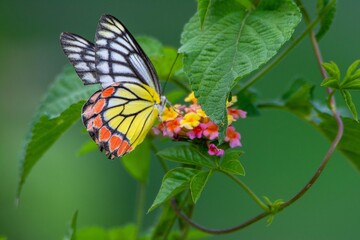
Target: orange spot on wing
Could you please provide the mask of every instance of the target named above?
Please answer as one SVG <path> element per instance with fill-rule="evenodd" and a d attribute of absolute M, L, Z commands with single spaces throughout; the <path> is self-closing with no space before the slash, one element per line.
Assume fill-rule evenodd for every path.
<path fill-rule="evenodd" d="M 99 128 L 102 126 L 102 120 L 100 116 L 101 115 L 99 115 L 95 117 L 93 125 L 94 127 Z"/>
<path fill-rule="evenodd" d="M 111 133 L 108 129 L 108 128 L 104 126 L 104 127 L 101 128 L 99 132 L 99 141 L 107 141 L 110 137 Z"/>
<path fill-rule="evenodd" d="M 118 148 L 119 148 L 123 140 L 118 136 L 114 135 L 112 136 L 111 137 L 109 141 L 109 148 L 110 152 L 112 152 L 116 150 Z"/>
<path fill-rule="evenodd" d="M 115 89 L 114 87 L 110 87 L 102 91 L 102 97 L 105 98 L 109 97 L 110 96 L 114 93 Z"/>
<path fill-rule="evenodd" d="M 122 145 L 120 147 L 117 152 L 118 157 L 120 157 L 126 153 L 132 150 L 132 148 L 130 144 L 126 141 L 123 141 Z"/>
<path fill-rule="evenodd" d="M 94 112 L 95 113 L 97 113 L 101 112 L 101 111 L 103 108 L 105 104 L 105 100 L 103 99 L 99 99 L 96 103 L 93 108 Z"/>

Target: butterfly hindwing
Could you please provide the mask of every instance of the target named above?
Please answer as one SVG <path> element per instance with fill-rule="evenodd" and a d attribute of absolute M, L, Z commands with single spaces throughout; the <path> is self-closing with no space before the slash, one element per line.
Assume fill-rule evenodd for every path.
<path fill-rule="evenodd" d="M 71 33 L 63 32 L 60 36 L 60 41 L 64 52 L 67 56 L 74 67 L 79 77 L 80 77 L 84 84 L 93 84 L 98 83 L 96 74 L 95 59 L 95 48 L 94 44 L 79 36 Z"/>
<path fill-rule="evenodd" d="M 96 34 L 95 49 L 96 54 L 95 58 L 98 81 L 102 84 L 103 88 L 108 86 L 115 82 L 120 82 L 124 81 L 133 82 L 141 84 L 145 84 L 156 90 L 157 93 L 160 94 L 160 88 L 157 76 L 153 66 L 150 61 L 136 41 L 125 27 L 114 17 L 109 15 L 105 15 L 100 18 Z"/>
<path fill-rule="evenodd" d="M 129 82 L 122 83 L 116 83 L 106 88 L 95 93 L 84 106 L 82 112 L 83 122 L 87 129 L 90 135 L 99 146 L 101 151 L 104 149 L 109 156 L 109 158 L 120 157 L 134 149 L 139 144 L 143 141 L 146 135 L 151 128 L 153 123 L 157 117 L 159 110 L 153 103 L 161 103 L 157 93 L 146 85 Z"/>

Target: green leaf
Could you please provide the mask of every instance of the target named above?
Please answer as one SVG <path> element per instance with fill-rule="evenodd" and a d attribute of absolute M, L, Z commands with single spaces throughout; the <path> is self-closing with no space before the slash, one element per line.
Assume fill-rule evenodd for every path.
<path fill-rule="evenodd" d="M 125 168 L 130 174 L 132 176 L 137 180 L 143 183 L 146 183 L 148 178 L 149 173 L 150 161 L 151 156 L 150 155 L 150 143 L 148 139 L 145 139 L 142 144 L 138 145 L 135 150 L 126 155 L 120 160 L 123 164 Z"/>
<path fill-rule="evenodd" d="M 356 79 L 355 79 L 345 84 L 341 85 L 342 90 L 343 89 L 354 90 L 359 90 L 360 88 L 360 78 Z"/>
<path fill-rule="evenodd" d="M 212 174 L 212 173 L 211 169 L 210 171 L 201 171 L 196 174 L 196 176 L 195 174 L 191 180 L 190 184 L 190 188 L 192 197 L 194 203 L 196 203 L 200 197 L 201 194 L 209 178 Z"/>
<path fill-rule="evenodd" d="M 335 16 L 336 10 L 336 3 L 332 5 L 332 6 L 325 14 L 321 16 L 320 27 L 317 33 L 316 34 L 316 38 L 318 42 L 327 32 L 330 28 L 333 22 Z M 324 14 L 323 13 L 323 11 L 325 7 L 329 4 L 330 0 L 318 0 L 317 3 L 317 11 L 318 15 Z"/>
<path fill-rule="evenodd" d="M 245 171 L 242 165 L 238 159 L 243 153 L 243 151 L 235 149 L 231 149 L 226 151 L 224 156 L 222 158 L 220 169 L 226 172 L 232 174 L 245 176 Z"/>
<path fill-rule="evenodd" d="M 79 102 L 79 103 L 72 105 L 59 116 L 55 118 L 50 118 L 44 114 L 35 124 L 31 130 L 31 136 L 28 141 L 25 147 L 25 154 L 22 158 L 20 164 L 20 179 L 18 187 L 18 191 L 17 196 L 19 197 L 21 191 L 27 177 L 34 166 L 45 152 L 49 149 L 64 132 L 72 125 L 80 119 L 79 114 L 84 103 L 84 101 Z"/>
<path fill-rule="evenodd" d="M 109 240 L 107 231 L 103 228 L 94 226 L 95 227 L 91 227 L 83 228 L 79 229 L 76 234 L 76 240 Z"/>
<path fill-rule="evenodd" d="M 136 38 L 138 42 L 141 46 L 147 55 L 150 59 L 155 68 L 158 75 L 159 79 L 167 79 L 168 76 L 172 67 L 173 66 L 172 73 L 176 72 L 182 68 L 182 57 L 181 55 L 178 57 L 177 49 L 173 48 L 174 47 L 163 46 L 161 42 L 154 38 L 142 36 Z M 174 67 L 173 65 L 175 61 L 176 60 Z"/>
<path fill-rule="evenodd" d="M 356 166 L 359 171 L 360 169 L 360 124 L 350 118 L 342 117 L 342 119 L 344 126 L 344 133 L 342 138 L 337 148 Z M 327 138 L 332 141 L 335 137 L 337 132 L 337 125 L 335 120 L 330 114 L 326 113 L 319 112 L 319 116 L 321 120 L 320 124 L 316 121 L 312 122 L 327 136 Z"/>
<path fill-rule="evenodd" d="M 0 240 L 7 240 L 7 237 L 0 235 Z"/>
<path fill-rule="evenodd" d="M 127 224 L 127 225 L 110 229 L 108 232 L 109 240 L 136 240 L 138 229 L 134 224 Z"/>
<path fill-rule="evenodd" d="M 198 0 L 198 6 L 197 11 L 199 16 L 200 24 L 200 28 L 203 29 L 204 22 L 212 1 L 216 1 L 214 0 Z"/>
<path fill-rule="evenodd" d="M 329 78 L 324 79 L 321 84 L 321 86 L 328 87 L 335 89 L 339 89 L 340 88 L 339 84 L 339 80 L 332 77 L 327 77 Z"/>
<path fill-rule="evenodd" d="M 235 0 L 240 4 L 244 7 L 244 8 L 248 10 L 252 10 L 254 7 L 254 6 L 250 0 Z"/>
<path fill-rule="evenodd" d="M 99 149 L 96 143 L 91 139 L 91 140 L 85 142 L 81 147 L 78 152 L 78 154 L 79 156 Z"/>
<path fill-rule="evenodd" d="M 31 170 L 41 157 L 64 132 L 78 120 L 80 119 L 82 106 L 87 99 L 100 87 L 96 86 L 84 86 L 74 71 L 72 67 L 66 67 L 61 74 L 59 74 L 54 82 L 50 87 L 44 99 L 41 103 L 35 117 L 32 122 L 26 138 L 26 143 L 23 149 L 23 153 L 20 160 L 20 178 L 18 186 L 17 197 L 19 198 L 23 185 L 27 177 Z"/>
<path fill-rule="evenodd" d="M 332 78 L 338 80 L 336 81 L 340 81 L 340 74 L 341 74 L 339 69 L 336 63 L 332 61 L 328 63 L 325 63 L 327 62 L 322 63 L 323 68 L 325 69 L 328 75 Z"/>
<path fill-rule="evenodd" d="M 360 63 L 360 60 L 357 60 L 355 61 L 348 67 L 346 75 L 346 78 L 349 78 L 354 74 L 358 67 Z"/>
<path fill-rule="evenodd" d="M 211 168 L 214 167 L 214 163 L 212 162 L 211 158 L 207 156 L 192 146 L 184 145 L 180 146 L 167 148 L 158 152 L 157 155 L 163 159 L 186 164 L 194 165 L 198 166 Z"/>
<path fill-rule="evenodd" d="M 313 108 L 311 101 L 313 89 L 314 89 L 314 85 L 301 79 L 297 79 L 299 80 L 294 81 L 287 92 L 282 96 L 282 99 L 286 107 L 288 107 L 292 111 L 303 116 L 307 116 L 312 112 Z"/>
<path fill-rule="evenodd" d="M 349 91 L 345 90 L 342 90 L 340 91 L 343 97 L 348 108 L 352 114 L 354 119 L 354 120 L 358 121 L 357 112 L 355 104 L 353 103 L 351 95 Z"/>
<path fill-rule="evenodd" d="M 198 13 L 186 24 L 181 40 L 182 46 L 179 51 L 184 53 L 184 69 L 188 76 L 192 87 L 199 102 L 206 114 L 219 126 L 220 137 L 225 135 L 225 130 L 227 125 L 226 102 L 227 97 L 230 91 L 240 78 L 254 71 L 273 57 L 279 49 L 291 36 L 295 28 L 301 19 L 301 15 L 296 5 L 291 1 L 282 1 L 276 9 L 265 9 L 260 6 L 253 11 L 248 12 L 234 0 L 229 0 L 225 1 L 215 1 L 208 8 L 206 20 L 204 23 L 203 31 L 199 31 L 201 27 Z"/>
<path fill-rule="evenodd" d="M 149 58 L 153 58 L 152 57 L 161 55 L 161 51 L 163 47 L 162 43 L 158 40 L 152 37 L 148 36 L 137 36 L 136 39 L 139 44 Z"/>
<path fill-rule="evenodd" d="M 78 210 L 73 214 L 73 215 L 71 223 L 68 228 L 66 236 L 65 235 L 64 240 L 77 240 L 76 235 L 77 224 Z"/>
<path fill-rule="evenodd" d="M 348 67 L 347 72 L 345 77 L 341 83 L 341 85 L 340 85 L 342 89 L 359 89 L 360 87 L 360 69 L 358 69 L 359 63 L 360 65 L 360 60 L 356 60 Z"/>
<path fill-rule="evenodd" d="M 162 184 L 158 193 L 152 205 L 148 211 L 148 212 L 152 211 L 163 203 L 169 200 L 170 198 L 187 189 L 190 187 L 190 182 L 194 175 L 196 175 L 199 171 L 199 170 L 188 168 L 179 167 L 171 170 L 166 173 L 163 179 Z"/>

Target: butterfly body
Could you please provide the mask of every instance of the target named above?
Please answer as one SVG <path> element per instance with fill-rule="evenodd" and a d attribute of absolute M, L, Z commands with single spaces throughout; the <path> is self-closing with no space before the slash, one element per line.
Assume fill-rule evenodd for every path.
<path fill-rule="evenodd" d="M 75 34 L 63 33 L 60 38 L 62 46 L 70 61 L 74 66 L 77 73 L 85 84 L 92 84 L 97 83 L 101 84 L 102 89 L 94 93 L 84 105 L 82 111 L 82 120 L 87 130 L 100 149 L 105 151 L 109 158 L 120 157 L 131 151 L 143 141 L 156 119 L 162 112 L 166 104 L 166 98 L 161 95 L 159 81 L 153 66 L 148 58 L 129 32 L 117 19 L 109 15 L 104 15 L 100 19 L 96 34 L 95 45 Z"/>

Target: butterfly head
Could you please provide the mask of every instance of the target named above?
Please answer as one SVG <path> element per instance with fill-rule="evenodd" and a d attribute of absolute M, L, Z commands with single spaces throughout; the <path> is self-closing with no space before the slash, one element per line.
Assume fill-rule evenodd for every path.
<path fill-rule="evenodd" d="M 168 101 L 165 96 L 161 96 L 160 100 L 160 104 L 156 104 L 156 108 L 158 109 L 159 113 L 159 118 L 161 118 L 161 115 L 164 109 L 165 108 Z"/>

